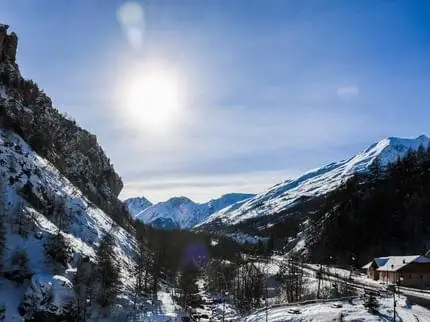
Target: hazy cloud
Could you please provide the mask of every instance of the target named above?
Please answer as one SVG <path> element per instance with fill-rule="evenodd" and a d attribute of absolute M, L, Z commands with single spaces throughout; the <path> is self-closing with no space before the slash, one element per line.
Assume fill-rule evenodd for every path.
<path fill-rule="evenodd" d="M 198 202 L 204 202 L 222 195 L 228 192 L 258 193 L 264 191 L 272 185 L 276 184 L 285 180 L 285 179 L 295 177 L 299 173 L 288 170 L 280 170 L 276 171 L 267 171 L 211 175 L 175 177 L 161 177 L 157 179 L 149 180 L 141 180 L 127 181 L 127 184 L 121 194 L 122 199 L 137 196 L 146 196 L 152 201 L 158 202 L 166 200 L 166 196 L 187 196 Z"/>
<path fill-rule="evenodd" d="M 339 98 L 346 99 L 352 98 L 357 96 L 360 92 L 359 87 L 355 85 L 345 85 L 337 88 L 336 92 Z"/>

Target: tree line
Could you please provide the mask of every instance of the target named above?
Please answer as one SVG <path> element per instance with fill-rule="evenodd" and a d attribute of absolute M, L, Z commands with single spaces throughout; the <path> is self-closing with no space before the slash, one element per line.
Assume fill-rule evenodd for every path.
<path fill-rule="evenodd" d="M 341 264 L 361 265 L 376 256 L 408 254 L 421 254 L 426 252 L 430 246 L 426 241 L 430 231 L 430 196 L 428 192 L 430 188 L 430 148 L 425 148 L 421 146 L 417 151 L 409 150 L 403 158 L 399 158 L 386 166 L 382 166 L 380 160 L 376 159 L 370 168 L 368 173 L 357 174 L 340 187 L 326 196 L 322 207 L 310 221 L 316 236 L 309 244 L 313 260 L 327 262 L 331 257 Z"/>

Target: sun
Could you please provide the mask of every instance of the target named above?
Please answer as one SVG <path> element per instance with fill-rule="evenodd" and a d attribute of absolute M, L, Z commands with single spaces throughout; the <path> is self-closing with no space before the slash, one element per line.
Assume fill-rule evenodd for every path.
<path fill-rule="evenodd" d="M 184 82 L 178 71 L 162 64 L 153 63 L 149 63 L 134 69 L 123 85 L 123 102 L 124 112 L 127 120 L 146 129 L 162 131 L 166 131 L 179 116 L 183 110 L 185 97 Z"/>

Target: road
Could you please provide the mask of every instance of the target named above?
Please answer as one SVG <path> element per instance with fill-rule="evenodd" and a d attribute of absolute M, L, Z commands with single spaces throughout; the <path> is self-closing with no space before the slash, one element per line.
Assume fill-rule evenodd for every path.
<path fill-rule="evenodd" d="M 355 278 L 353 274 L 352 279 L 341 277 L 328 271 L 323 274 L 328 275 L 328 280 L 335 281 L 340 281 L 345 283 L 349 286 L 358 290 L 369 291 L 385 292 L 385 286 L 370 281 L 367 283 L 360 279 Z M 417 289 L 402 287 L 397 289 L 399 294 L 403 295 L 410 301 L 423 307 L 430 309 L 430 292 L 428 291 Z M 319 270 L 314 267 L 309 265 L 304 264 L 306 270 L 311 271 L 315 274 Z"/>

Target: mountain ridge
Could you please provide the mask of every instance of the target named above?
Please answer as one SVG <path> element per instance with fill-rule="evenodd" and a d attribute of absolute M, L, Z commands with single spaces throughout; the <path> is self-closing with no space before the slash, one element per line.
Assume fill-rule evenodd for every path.
<path fill-rule="evenodd" d="M 245 200 L 254 196 L 254 194 L 240 193 L 228 193 L 203 203 L 197 203 L 185 196 L 173 197 L 165 201 L 150 205 L 144 201 L 142 201 L 140 209 L 137 205 L 137 200 L 148 200 L 144 197 L 130 198 L 124 201 L 127 205 L 130 212 L 135 218 L 140 220 L 146 224 L 150 224 L 159 228 L 170 229 L 174 228 L 187 229 L 192 227 L 208 217 L 211 214 L 235 203 Z"/>
<path fill-rule="evenodd" d="M 382 166 L 384 166 L 400 157 L 403 157 L 409 149 L 416 150 L 421 146 L 428 147 L 430 143 L 430 139 L 424 134 L 414 138 L 387 137 L 371 145 L 352 157 L 336 162 L 332 162 L 323 166 L 306 172 L 302 175 L 275 185 L 267 190 L 244 202 L 239 205 L 233 205 L 213 214 L 205 221 L 196 226 L 203 229 L 205 225 L 212 224 L 217 222 L 224 225 L 234 225 L 250 219 L 257 218 L 265 215 L 269 216 L 283 211 L 292 205 L 302 197 L 316 197 L 325 194 L 339 186 L 344 181 L 351 177 L 354 173 L 366 171 L 377 158 Z"/>

